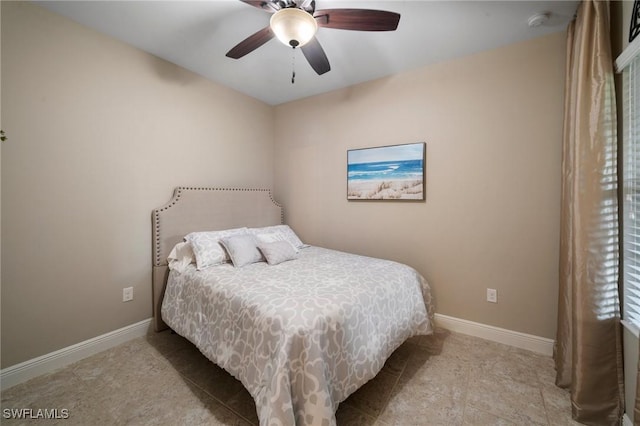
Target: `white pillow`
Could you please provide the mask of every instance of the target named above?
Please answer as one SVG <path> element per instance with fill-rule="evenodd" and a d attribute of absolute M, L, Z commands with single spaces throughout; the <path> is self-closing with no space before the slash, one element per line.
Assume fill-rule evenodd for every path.
<path fill-rule="evenodd" d="M 255 237 L 249 233 L 244 235 L 237 235 L 223 238 L 220 241 L 231 258 L 234 267 L 239 268 L 249 264 L 258 262 L 262 260 L 262 255 L 257 247 Z"/>
<path fill-rule="evenodd" d="M 258 245 L 262 243 L 271 243 L 281 241 L 287 242 L 295 250 L 296 254 L 299 250 L 289 243 L 286 238 L 285 234 L 279 231 L 275 231 L 271 232 L 267 232 L 258 234 L 255 237 Z"/>
<path fill-rule="evenodd" d="M 274 241 L 276 242 L 260 243 L 258 247 L 266 259 L 269 265 L 275 265 L 290 260 L 296 259 L 298 256 L 297 250 L 287 241 Z"/>
<path fill-rule="evenodd" d="M 182 272 L 190 264 L 195 262 L 195 256 L 193 252 L 191 244 L 188 242 L 180 242 L 175 245 L 171 251 L 167 259 L 169 269 L 176 270 Z"/>
<path fill-rule="evenodd" d="M 187 242 L 191 243 L 196 260 L 196 268 L 200 270 L 230 261 L 227 253 L 221 245 L 219 241 L 223 238 L 238 235 L 248 234 L 247 227 L 217 231 L 201 232 L 193 232 L 184 237 Z"/>
<path fill-rule="evenodd" d="M 259 242 L 265 242 L 265 243 L 277 241 L 287 241 L 297 250 L 308 246 L 303 243 L 288 225 L 277 225 L 261 228 L 250 228 L 249 232 L 253 233 L 257 238 Z"/>

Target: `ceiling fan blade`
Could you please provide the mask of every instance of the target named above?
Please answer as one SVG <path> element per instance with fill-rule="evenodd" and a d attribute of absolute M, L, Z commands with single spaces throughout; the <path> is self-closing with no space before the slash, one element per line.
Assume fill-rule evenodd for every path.
<path fill-rule="evenodd" d="M 327 72 L 331 69 L 328 59 L 322 47 L 315 36 L 308 43 L 301 47 L 301 49 L 305 57 L 311 66 L 316 72 L 319 76 Z"/>
<path fill-rule="evenodd" d="M 277 2 L 273 2 L 268 0 L 239 0 L 242 2 L 252 6 L 263 10 L 268 12 L 273 13 L 279 10 L 281 6 Z"/>
<path fill-rule="evenodd" d="M 274 35 L 269 26 L 267 26 L 248 37 L 227 52 L 226 56 L 234 59 L 238 59 L 253 51 L 267 42 L 272 39 Z"/>
<path fill-rule="evenodd" d="M 325 9 L 323 10 L 318 10 L 314 13 L 318 26 L 328 28 L 349 30 L 370 31 L 393 31 L 397 28 L 400 18 L 400 14 L 394 12 L 365 9 Z"/>

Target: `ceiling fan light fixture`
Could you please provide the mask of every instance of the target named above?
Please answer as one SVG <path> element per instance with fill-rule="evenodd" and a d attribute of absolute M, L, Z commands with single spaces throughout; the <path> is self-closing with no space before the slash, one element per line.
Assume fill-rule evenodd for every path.
<path fill-rule="evenodd" d="M 305 11 L 297 8 L 284 8 L 273 14 L 270 21 L 270 28 L 276 36 L 283 44 L 293 47 L 300 47 L 305 45 L 315 36 L 318 27 L 315 19 L 312 15 Z"/>

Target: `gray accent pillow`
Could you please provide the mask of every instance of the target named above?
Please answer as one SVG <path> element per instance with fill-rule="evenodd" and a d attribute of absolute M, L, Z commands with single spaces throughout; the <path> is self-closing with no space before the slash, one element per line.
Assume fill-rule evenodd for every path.
<path fill-rule="evenodd" d="M 220 242 L 222 238 L 230 237 L 236 235 L 249 235 L 248 229 L 245 227 L 218 231 L 196 232 L 190 233 L 183 238 L 191 244 L 196 260 L 197 269 L 200 270 L 216 265 L 228 262 L 230 260 Z"/>
<path fill-rule="evenodd" d="M 263 260 L 261 252 L 257 248 L 255 237 L 249 233 L 244 235 L 237 235 L 221 239 L 220 242 L 226 250 L 234 266 L 235 267 L 239 268 L 249 264 L 258 262 Z"/>
<path fill-rule="evenodd" d="M 290 260 L 296 259 L 298 255 L 296 248 L 294 248 L 292 244 L 287 241 L 281 240 L 283 241 L 277 241 L 265 243 L 259 243 L 258 247 L 266 259 L 269 265 L 275 265 Z"/>

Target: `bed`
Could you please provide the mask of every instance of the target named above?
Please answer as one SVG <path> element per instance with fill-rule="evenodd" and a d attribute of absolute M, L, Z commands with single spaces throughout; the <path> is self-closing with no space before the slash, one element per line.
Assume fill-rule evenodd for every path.
<path fill-rule="evenodd" d="M 209 359 L 241 381 L 255 400 L 261 425 L 335 425 L 335 411 L 340 403 L 378 373 L 391 353 L 410 336 L 432 333 L 433 312 L 429 287 L 422 276 L 408 265 L 303 244 L 289 227 L 283 224 L 283 211 L 266 189 L 187 188 L 179 186 L 168 204 L 153 211 L 153 295 L 155 328 L 159 331 L 168 327 L 189 340 Z M 233 230 L 222 241 L 230 260 L 205 266 L 196 237 L 222 230 Z M 253 241 L 262 259 L 246 262 L 240 256 L 235 243 Z M 196 260 L 176 263 L 175 248 L 178 243 L 199 255 Z M 168 258 L 171 252 L 173 258 L 170 270 Z M 191 245 L 183 243 L 185 236 Z"/>

